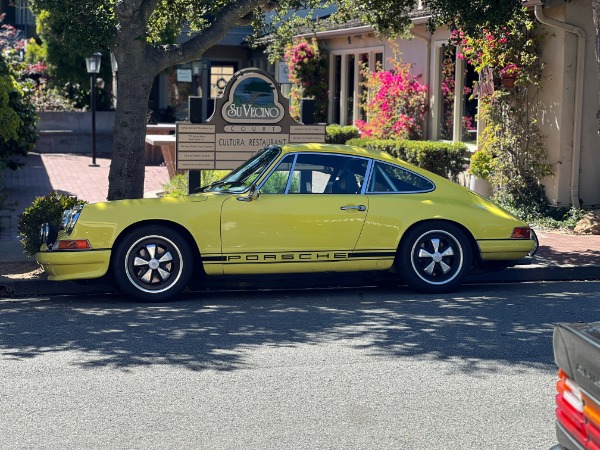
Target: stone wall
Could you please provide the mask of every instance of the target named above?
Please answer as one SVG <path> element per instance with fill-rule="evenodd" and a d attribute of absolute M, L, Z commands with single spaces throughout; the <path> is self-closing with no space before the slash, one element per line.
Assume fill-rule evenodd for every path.
<path fill-rule="evenodd" d="M 38 124 L 39 137 L 34 151 L 41 153 L 67 153 L 92 154 L 92 116 L 91 112 L 38 112 L 39 119 Z M 113 110 L 96 112 L 96 147 L 97 155 L 110 156 L 112 149 L 113 127 L 115 114 Z"/>

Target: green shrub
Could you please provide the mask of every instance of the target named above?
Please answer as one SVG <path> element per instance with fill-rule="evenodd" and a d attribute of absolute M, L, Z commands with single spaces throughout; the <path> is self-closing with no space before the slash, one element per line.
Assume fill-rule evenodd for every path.
<path fill-rule="evenodd" d="M 489 181 L 490 175 L 494 169 L 494 157 L 484 150 L 479 150 L 470 157 L 469 173 L 479 178 Z"/>
<path fill-rule="evenodd" d="M 164 192 L 164 196 L 169 197 L 180 197 L 184 196 L 188 194 L 188 180 L 187 175 L 183 174 L 179 174 L 171 178 L 169 182 L 163 186 Z"/>
<path fill-rule="evenodd" d="M 348 141 L 359 137 L 359 132 L 357 128 L 353 126 L 343 126 L 335 124 L 326 126 L 326 143 L 333 144 L 344 144 Z"/>
<path fill-rule="evenodd" d="M 163 185 L 164 192 L 162 195 L 166 197 L 180 197 L 188 195 L 189 190 L 187 174 L 180 174 L 174 176 L 167 184 Z M 226 170 L 202 170 L 200 173 L 200 187 L 211 185 L 210 184 L 221 179 L 231 171 Z"/>
<path fill-rule="evenodd" d="M 23 246 L 25 254 L 33 255 L 39 251 L 41 245 L 40 234 L 40 228 L 43 223 L 47 222 L 58 228 L 61 222 L 63 211 L 88 202 L 63 194 L 54 191 L 47 195 L 36 198 L 30 207 L 26 208 L 23 213 L 18 216 L 18 230 L 21 238 L 20 241 Z"/>
<path fill-rule="evenodd" d="M 348 140 L 347 144 L 385 152 L 395 157 L 437 174 L 455 181 L 458 179 L 458 175 L 464 171 L 466 167 L 468 151 L 466 145 L 462 143 L 448 143 L 433 141 L 388 140 L 376 140 L 365 138 Z"/>

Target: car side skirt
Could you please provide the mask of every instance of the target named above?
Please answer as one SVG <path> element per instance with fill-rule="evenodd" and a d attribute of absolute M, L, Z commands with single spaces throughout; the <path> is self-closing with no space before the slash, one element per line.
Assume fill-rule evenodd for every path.
<path fill-rule="evenodd" d="M 36 260 L 44 269 L 48 275 L 48 280 L 57 281 L 98 278 L 105 275 L 109 269 L 111 250 L 94 250 L 92 251 L 58 251 L 38 252 L 36 255 Z"/>
<path fill-rule="evenodd" d="M 300 273 L 318 272 L 355 271 L 387 270 L 393 266 L 396 251 L 384 250 L 369 250 L 367 251 L 297 251 L 258 253 L 260 252 L 203 255 L 202 259 L 206 275 L 235 274 Z"/>

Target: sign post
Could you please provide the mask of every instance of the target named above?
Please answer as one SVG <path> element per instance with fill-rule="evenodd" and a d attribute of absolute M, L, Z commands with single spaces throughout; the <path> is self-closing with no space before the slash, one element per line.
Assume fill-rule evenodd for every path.
<path fill-rule="evenodd" d="M 192 179 L 199 185 L 199 176 L 192 176 L 193 171 L 216 169 L 233 170 L 261 149 L 270 145 L 284 145 L 290 143 L 325 143 L 325 125 L 304 125 L 293 120 L 289 113 L 289 104 L 287 99 L 282 95 L 278 84 L 269 74 L 254 68 L 238 71 L 228 83 L 222 95 L 215 100 L 214 113 L 209 119 L 200 123 L 178 122 L 176 130 L 176 164 L 177 170 L 190 170 L 189 185 L 190 193 L 199 186 L 192 186 Z M 203 86 L 203 107 L 208 92 Z"/>

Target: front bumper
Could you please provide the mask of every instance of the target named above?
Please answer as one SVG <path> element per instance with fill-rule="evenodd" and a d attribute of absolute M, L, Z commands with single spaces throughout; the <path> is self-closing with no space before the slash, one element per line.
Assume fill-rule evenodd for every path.
<path fill-rule="evenodd" d="M 92 250 L 88 251 L 52 251 L 38 252 L 36 255 L 36 260 L 44 269 L 48 274 L 48 280 L 58 281 L 97 278 L 104 276 L 107 272 L 110 264 L 110 250 Z"/>

